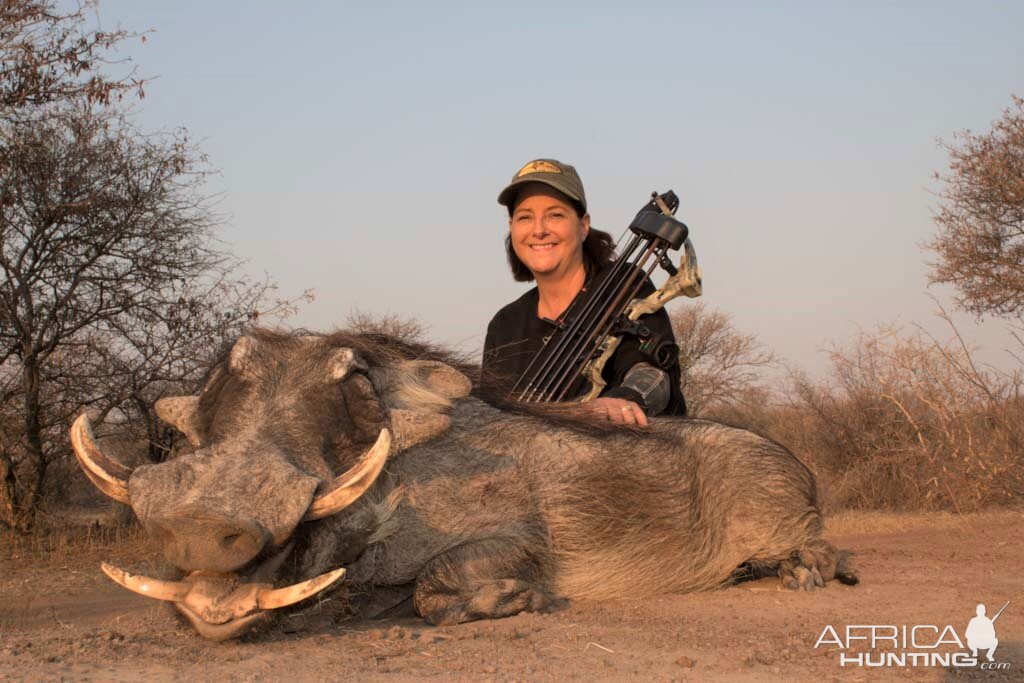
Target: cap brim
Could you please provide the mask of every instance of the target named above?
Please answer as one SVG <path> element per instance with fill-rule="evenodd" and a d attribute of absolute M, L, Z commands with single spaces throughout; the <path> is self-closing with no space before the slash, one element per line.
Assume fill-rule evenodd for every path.
<path fill-rule="evenodd" d="M 531 175 L 515 179 L 507 186 L 502 190 L 498 196 L 497 200 L 500 205 L 511 207 L 516 197 L 521 190 L 521 186 L 531 183 L 537 183 L 549 186 L 576 203 L 583 205 L 583 200 L 575 196 L 565 185 L 564 181 L 558 182 L 562 179 L 557 176 L 553 176 L 537 177 L 541 174 L 531 174 Z"/>

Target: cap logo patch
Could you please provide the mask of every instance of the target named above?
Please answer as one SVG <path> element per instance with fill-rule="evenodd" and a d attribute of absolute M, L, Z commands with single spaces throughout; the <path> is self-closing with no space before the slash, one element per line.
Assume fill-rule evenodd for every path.
<path fill-rule="evenodd" d="M 515 178 L 519 178 L 523 176 L 535 173 L 552 173 L 561 174 L 562 170 L 557 166 L 550 162 L 542 160 L 535 160 L 526 165 L 516 174 Z"/>

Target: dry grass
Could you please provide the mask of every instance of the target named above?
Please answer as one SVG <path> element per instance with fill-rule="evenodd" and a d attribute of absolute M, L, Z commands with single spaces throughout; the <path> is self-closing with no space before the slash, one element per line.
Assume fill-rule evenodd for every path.
<path fill-rule="evenodd" d="M 81 524 L 69 519 L 50 518 L 46 523 L 38 524 L 28 534 L 0 528 L 0 560 L 30 560 L 52 566 L 62 566 L 88 558 L 100 558 L 113 547 L 123 554 L 125 549 L 140 548 L 143 544 L 142 532 L 136 523 L 114 520 L 114 524 L 100 524 L 96 522 Z"/>
<path fill-rule="evenodd" d="M 851 347 L 833 352 L 831 377 L 819 382 L 796 376 L 785 405 L 765 409 L 756 421 L 767 426 L 769 433 L 814 467 L 827 486 L 827 502 L 834 509 L 947 510 L 964 513 L 992 506 L 1012 506 L 1024 500 L 1024 401 L 1021 372 L 1007 374 L 977 367 L 958 334 L 950 342 L 941 342 L 921 332 L 904 333 L 898 330 L 884 329 L 863 336 Z"/>
<path fill-rule="evenodd" d="M 948 314 L 939 305 L 939 317 L 947 323 L 951 337 L 942 341 L 918 328 L 907 330 L 883 327 L 833 351 L 831 373 L 821 381 L 792 372 L 789 381 L 767 383 L 759 375 L 772 365 L 770 353 L 762 352 L 755 339 L 732 328 L 724 316 L 699 306 L 691 306 L 679 332 L 680 345 L 697 360 L 688 365 L 684 354 L 684 390 L 692 414 L 750 428 L 787 446 L 815 470 L 822 483 L 826 507 L 832 510 L 856 509 L 973 511 L 992 506 L 1013 506 L 1024 502 L 1024 371 L 1002 372 L 979 366 Z M 1015 336 L 1022 346 L 1013 356 L 1024 364 L 1024 334 Z"/>

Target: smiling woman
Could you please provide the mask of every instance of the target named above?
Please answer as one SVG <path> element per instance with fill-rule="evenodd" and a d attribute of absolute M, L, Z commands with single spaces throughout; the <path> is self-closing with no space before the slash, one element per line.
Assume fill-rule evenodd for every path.
<path fill-rule="evenodd" d="M 614 260 L 614 245 L 610 234 L 591 228 L 584 187 L 574 167 L 552 159 L 535 159 L 520 169 L 497 199 L 509 210 L 509 230 L 505 247 L 515 281 L 535 281 L 538 285 L 499 311 L 489 323 L 484 349 L 483 368 L 485 378 L 500 391 L 506 392 L 527 368 L 574 301 Z M 641 348 L 635 339 L 626 338 L 606 365 L 603 375 L 608 387 L 602 396 L 586 405 L 590 411 L 613 422 L 646 425 L 648 416 L 663 414 L 685 415 L 685 405 L 680 388 L 678 359 L 667 367 L 658 365 Z M 644 317 L 644 323 L 663 340 L 674 342 L 669 319 L 664 310 Z M 644 297 L 655 290 L 649 281 L 641 292 Z M 582 379 L 568 394 L 582 394 Z"/>

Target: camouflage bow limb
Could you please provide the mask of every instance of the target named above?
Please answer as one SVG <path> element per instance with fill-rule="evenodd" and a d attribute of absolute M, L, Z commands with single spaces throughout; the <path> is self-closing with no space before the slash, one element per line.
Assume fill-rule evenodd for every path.
<path fill-rule="evenodd" d="M 695 298 L 702 295 L 702 273 L 691 241 L 687 238 L 683 243 L 684 251 L 681 257 L 678 271 L 669 277 L 663 286 L 643 299 L 635 299 L 628 304 L 624 313 L 627 320 L 636 321 L 640 316 L 653 313 L 661 309 L 670 301 L 680 296 Z M 584 402 L 597 398 L 604 390 L 606 383 L 602 376 L 603 368 L 621 342 L 621 335 L 606 337 L 598 348 L 598 354 L 587 363 L 582 374 L 590 383 L 590 391 L 578 400 Z"/>

